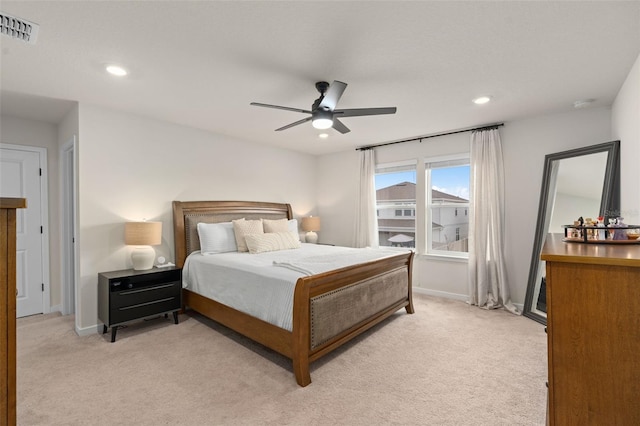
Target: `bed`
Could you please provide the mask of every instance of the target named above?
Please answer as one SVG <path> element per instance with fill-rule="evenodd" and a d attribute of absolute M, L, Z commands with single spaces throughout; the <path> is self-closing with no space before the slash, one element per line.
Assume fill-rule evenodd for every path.
<path fill-rule="evenodd" d="M 411 283 L 413 252 L 407 251 L 317 274 L 300 276 L 294 284 L 291 326 L 289 330 L 225 305 L 188 289 L 183 289 L 183 305 L 275 351 L 292 360 L 293 370 L 298 385 L 307 387 L 311 382 L 309 364 L 325 355 L 403 308 L 410 314 L 414 313 Z M 243 218 L 248 220 L 263 219 L 271 220 L 292 219 L 292 210 L 290 204 L 259 202 L 227 201 L 173 201 L 173 212 L 176 265 L 183 268 L 189 254 L 201 250 L 197 229 L 198 223 L 215 224 Z"/>

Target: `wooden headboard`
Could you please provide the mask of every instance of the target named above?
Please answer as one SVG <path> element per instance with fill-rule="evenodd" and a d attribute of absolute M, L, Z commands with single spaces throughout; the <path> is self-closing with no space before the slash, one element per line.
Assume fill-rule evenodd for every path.
<path fill-rule="evenodd" d="M 279 219 L 283 218 L 292 219 L 292 212 L 290 204 L 259 202 L 235 201 L 191 201 L 185 202 L 173 201 L 174 242 L 175 246 L 176 266 L 182 267 L 188 255 L 193 252 L 200 249 L 200 243 L 197 231 L 197 222 L 212 223 L 228 222 L 235 219 L 244 218 L 248 220 L 261 218 L 266 219 Z"/>

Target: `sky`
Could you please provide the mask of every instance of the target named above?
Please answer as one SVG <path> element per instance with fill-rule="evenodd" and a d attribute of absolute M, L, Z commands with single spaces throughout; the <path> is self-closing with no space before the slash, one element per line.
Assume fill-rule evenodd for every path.
<path fill-rule="evenodd" d="M 435 169 L 431 170 L 432 188 L 442 192 L 457 196 L 465 199 L 469 199 L 469 166 L 454 167 Z M 416 183 L 416 171 L 407 171 L 378 175 L 375 177 L 376 190 L 406 181 Z"/>

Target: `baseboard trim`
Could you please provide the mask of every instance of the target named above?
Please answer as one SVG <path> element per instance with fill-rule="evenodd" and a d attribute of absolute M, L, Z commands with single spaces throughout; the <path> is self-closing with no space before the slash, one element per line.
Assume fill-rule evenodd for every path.
<path fill-rule="evenodd" d="M 50 313 L 57 312 L 61 312 L 62 314 L 62 305 L 53 305 L 55 306 L 51 306 L 49 310 Z"/>
<path fill-rule="evenodd" d="M 466 295 L 452 293 L 434 290 L 417 287 L 412 287 L 414 293 L 418 293 L 427 295 L 432 296 L 468 302 L 469 300 L 468 296 Z M 513 303 L 513 304 L 518 310 L 520 314 L 523 312 L 523 304 L 519 304 Z"/>
<path fill-rule="evenodd" d="M 75 331 L 77 335 L 82 337 L 92 335 L 96 333 L 97 333 L 97 326 L 95 325 L 81 328 L 76 325 L 75 327 Z"/>
<path fill-rule="evenodd" d="M 461 301 L 468 302 L 468 296 L 466 295 L 446 292 L 435 290 L 427 289 L 419 287 L 412 287 L 414 293 L 418 293 L 433 296 L 449 299 L 459 300 Z"/>

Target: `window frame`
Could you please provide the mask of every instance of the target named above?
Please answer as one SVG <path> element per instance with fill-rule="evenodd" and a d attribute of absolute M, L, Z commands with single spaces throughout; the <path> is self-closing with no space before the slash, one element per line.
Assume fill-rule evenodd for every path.
<path fill-rule="evenodd" d="M 432 247 L 433 239 L 433 211 L 434 207 L 439 208 L 447 207 L 452 208 L 464 208 L 467 212 L 471 207 L 471 199 L 466 203 L 444 203 L 435 205 L 432 201 L 432 184 L 431 171 L 436 168 L 453 167 L 467 165 L 470 167 L 470 153 L 463 153 L 445 156 L 424 158 L 425 187 L 425 209 L 424 213 L 425 219 L 424 237 L 425 241 L 424 248 L 424 255 L 431 257 L 468 260 L 468 252 L 453 251 L 445 250 L 437 250 Z M 432 165 L 438 165 L 442 165 L 438 167 L 432 167 Z M 446 162 L 451 165 L 445 167 Z M 465 217 L 470 217 L 466 213 Z"/>
<path fill-rule="evenodd" d="M 419 238 L 418 218 L 419 206 L 417 200 L 420 187 L 418 184 L 419 176 L 419 168 L 417 159 L 397 162 L 376 164 L 374 174 L 376 176 L 386 174 L 405 172 L 412 172 L 415 174 L 416 198 L 413 202 L 413 206 L 404 203 L 394 205 L 394 218 L 405 219 L 413 219 L 414 223 L 414 228 L 413 232 L 414 238 L 414 246 L 409 249 L 418 251 Z M 380 244 L 378 246 L 392 249 L 405 250 L 409 247 L 404 247 L 384 246 Z M 415 213 L 411 216 L 405 216 L 404 213 L 407 210 L 411 210 Z M 380 209 L 376 208 L 376 219 L 378 222 L 381 218 L 379 213 Z M 398 210 L 401 214 L 399 216 L 395 214 Z M 376 197 L 376 206 L 378 205 L 378 201 Z M 380 233 L 379 226 L 378 227 L 378 233 Z"/>

